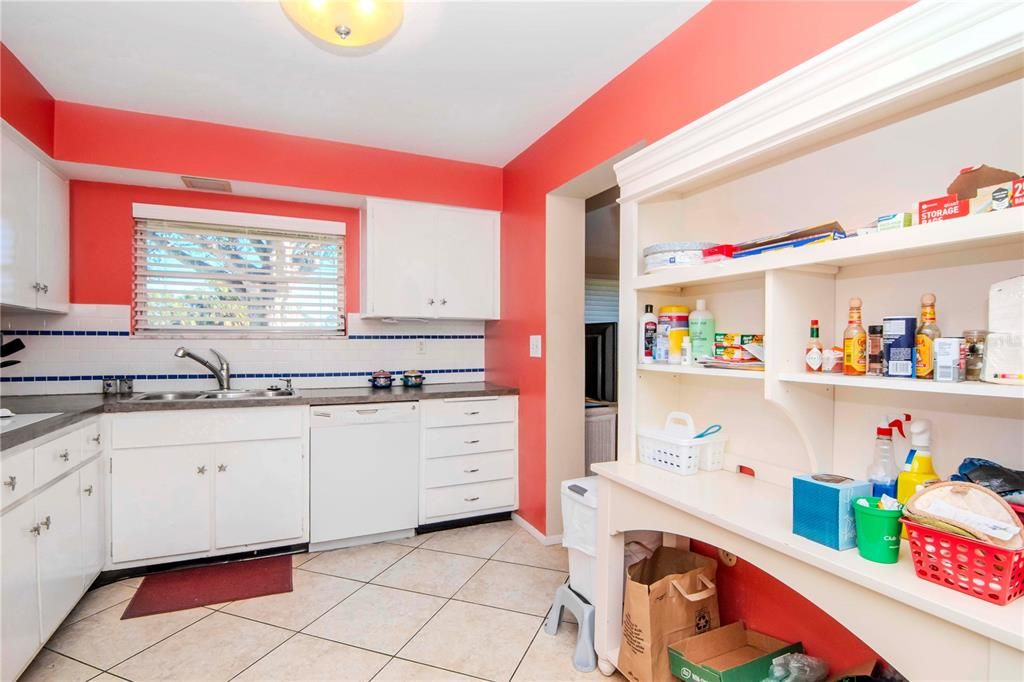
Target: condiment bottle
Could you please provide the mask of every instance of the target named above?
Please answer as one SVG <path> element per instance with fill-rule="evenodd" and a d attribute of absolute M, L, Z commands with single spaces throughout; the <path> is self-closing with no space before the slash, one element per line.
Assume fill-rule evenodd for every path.
<path fill-rule="evenodd" d="M 868 362 L 867 375 L 881 376 L 883 372 L 883 325 L 872 325 L 868 327 Z"/>
<path fill-rule="evenodd" d="M 822 368 L 822 355 L 823 347 L 820 339 L 819 324 L 819 320 L 811 320 L 810 337 L 805 350 L 805 370 L 808 372 L 819 372 Z"/>
<path fill-rule="evenodd" d="M 941 332 L 936 322 L 935 304 L 937 299 L 934 294 L 929 293 L 921 296 L 921 313 L 919 325 L 916 331 L 916 378 L 921 379 L 934 379 L 934 339 L 941 337 Z"/>
<path fill-rule="evenodd" d="M 848 324 L 843 336 L 843 371 L 844 375 L 859 376 L 866 374 L 867 360 L 867 333 L 861 323 L 862 299 L 854 297 L 850 299 L 849 304 Z"/>

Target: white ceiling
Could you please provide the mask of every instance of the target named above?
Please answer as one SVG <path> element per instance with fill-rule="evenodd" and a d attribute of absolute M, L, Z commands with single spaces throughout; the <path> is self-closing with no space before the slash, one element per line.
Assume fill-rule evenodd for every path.
<path fill-rule="evenodd" d="M 275 131 L 502 166 L 617 74 L 697 12 L 706 3 L 623 0 L 616 2 L 408 2 L 404 24 L 392 39 L 370 53 L 355 56 L 320 46 L 296 29 L 276 2 L 32 2 L 2 1 L 2 39 L 57 99 Z"/>

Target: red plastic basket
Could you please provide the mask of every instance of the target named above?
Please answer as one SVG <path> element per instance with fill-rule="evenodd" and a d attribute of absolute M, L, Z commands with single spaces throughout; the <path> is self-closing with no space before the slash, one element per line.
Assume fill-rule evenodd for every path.
<path fill-rule="evenodd" d="M 1001 605 L 1005 605 L 1024 594 L 1024 549 L 1011 551 L 989 544 L 949 533 L 915 523 L 904 518 L 912 557 L 917 575 L 924 579 L 983 600 Z"/>

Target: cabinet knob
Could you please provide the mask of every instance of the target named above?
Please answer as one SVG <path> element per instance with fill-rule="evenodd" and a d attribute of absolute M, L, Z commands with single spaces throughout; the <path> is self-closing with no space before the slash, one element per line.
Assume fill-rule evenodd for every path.
<path fill-rule="evenodd" d="M 435 299 L 433 298 L 429 298 L 428 300 L 428 304 L 430 305 L 434 305 L 435 303 Z"/>
<path fill-rule="evenodd" d="M 16 476 L 11 475 L 8 476 L 8 480 L 3 482 L 3 485 L 10 488 L 13 493 L 16 490 L 17 478 Z"/>
<path fill-rule="evenodd" d="M 65 449 L 63 452 L 58 455 L 59 458 L 65 462 L 69 462 L 70 456 L 69 450 Z"/>
<path fill-rule="evenodd" d="M 46 284 L 42 284 L 41 287 L 41 292 L 45 294 L 46 293 L 48 293 L 48 285 Z"/>
<path fill-rule="evenodd" d="M 442 298 L 440 301 L 441 305 L 445 305 L 447 304 L 447 300 L 446 298 Z"/>
<path fill-rule="evenodd" d="M 83 491 L 86 495 L 91 496 L 92 496 L 94 489 L 92 485 L 87 486 Z"/>
<path fill-rule="evenodd" d="M 34 290 L 40 293 L 48 293 L 48 285 L 40 282 L 36 282 L 31 286 Z"/>
<path fill-rule="evenodd" d="M 217 468 L 219 473 L 220 472 L 225 472 L 228 468 L 226 464 L 219 464 Z"/>
<path fill-rule="evenodd" d="M 197 474 L 202 475 L 206 473 L 207 469 L 208 468 L 204 465 L 197 467 Z"/>
<path fill-rule="evenodd" d="M 48 531 L 51 527 L 51 518 L 48 514 L 43 521 L 39 523 L 39 526 L 44 527 Z"/>
<path fill-rule="evenodd" d="M 90 440 L 98 445 L 101 441 L 101 434 L 98 434 L 88 440 Z"/>
<path fill-rule="evenodd" d="M 42 285 L 40 282 L 37 282 L 33 283 L 32 287 L 36 292 L 40 292 L 42 289 Z"/>
<path fill-rule="evenodd" d="M 28 531 L 30 533 L 34 535 L 38 536 L 42 533 L 41 532 L 40 524 L 35 524 L 35 525 L 31 527 Z"/>
<path fill-rule="evenodd" d="M 480 500 L 479 496 L 472 496 L 474 497 L 470 497 L 464 498 L 464 501 L 469 502 L 474 502 Z"/>

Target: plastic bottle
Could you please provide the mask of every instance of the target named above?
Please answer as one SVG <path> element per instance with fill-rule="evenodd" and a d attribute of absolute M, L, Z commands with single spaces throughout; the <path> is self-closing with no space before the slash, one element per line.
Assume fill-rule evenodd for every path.
<path fill-rule="evenodd" d="M 934 469 L 930 449 L 930 423 L 926 420 L 920 420 L 913 423 L 910 428 L 911 434 L 911 447 L 906 458 L 904 469 L 898 476 L 897 489 L 897 500 L 904 505 L 911 497 L 929 481 L 940 480 Z M 906 531 L 904 527 L 901 537 L 906 538 Z"/>
<path fill-rule="evenodd" d="M 936 316 L 935 307 L 936 299 L 935 295 L 930 293 L 921 296 L 921 311 L 920 322 L 916 332 L 916 379 L 934 379 L 934 341 L 941 336 L 941 332 L 936 322 Z"/>
<path fill-rule="evenodd" d="M 867 472 L 867 480 L 873 484 L 872 495 L 878 497 L 885 495 L 897 498 L 897 482 L 900 470 L 897 466 L 892 438 L 894 429 L 898 430 L 901 436 L 906 437 L 903 427 L 904 420 L 908 422 L 912 419 L 910 414 L 905 414 L 901 417 L 886 417 L 876 429 L 876 436 L 873 461 Z"/>
<path fill-rule="evenodd" d="M 820 340 L 819 324 L 818 320 L 811 320 L 810 337 L 805 350 L 805 371 L 810 372 L 820 372 L 822 368 L 822 360 L 823 346 Z"/>
<path fill-rule="evenodd" d="M 650 364 L 654 363 L 654 356 L 658 322 L 657 318 L 654 314 L 653 309 L 653 305 L 647 303 L 643 314 L 640 319 L 640 362 L 643 364 Z"/>
<path fill-rule="evenodd" d="M 843 367 L 843 375 L 858 376 L 865 375 L 867 367 L 867 333 L 862 324 L 862 299 L 854 297 L 850 299 L 849 304 L 848 326 L 844 332 L 843 341 L 843 350 L 844 354 Z"/>
<path fill-rule="evenodd" d="M 682 339 L 681 350 L 680 364 L 684 366 L 692 366 L 693 364 L 692 342 L 690 337 L 688 335 Z"/>
<path fill-rule="evenodd" d="M 715 330 L 715 320 L 713 315 L 706 307 L 706 301 L 699 298 L 696 302 L 696 309 L 689 316 L 689 329 L 692 347 L 692 354 L 694 361 L 698 361 L 705 357 L 709 358 L 714 356 Z"/>

